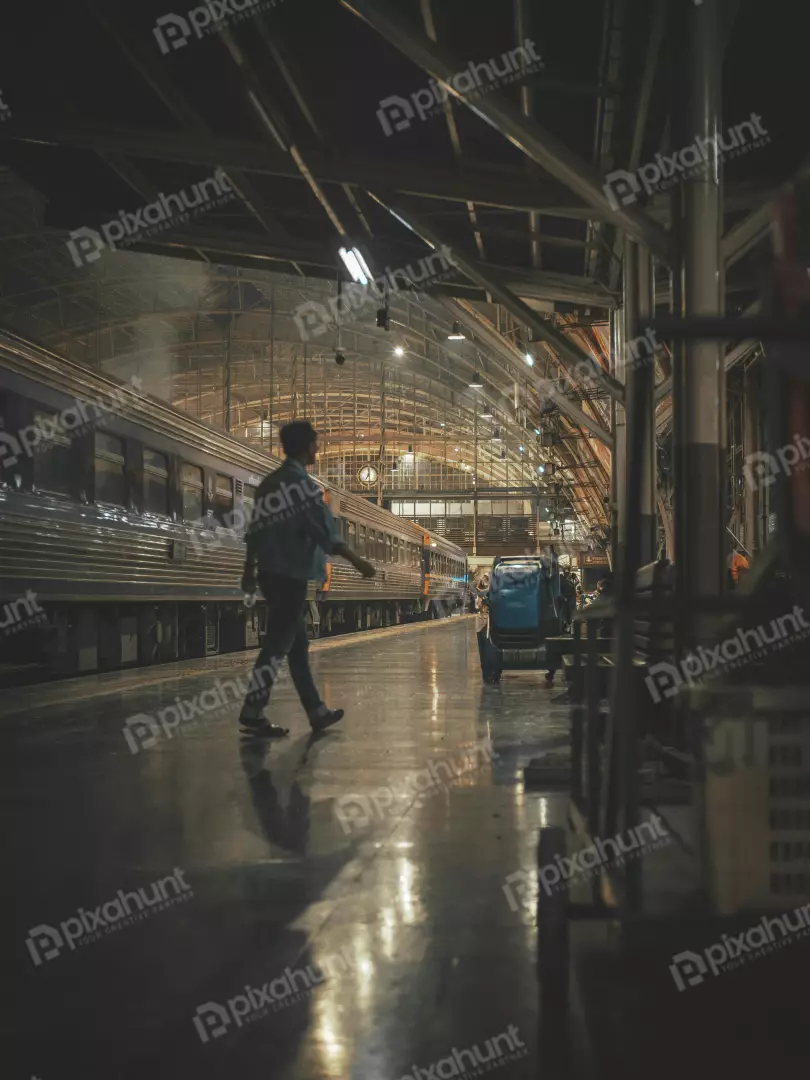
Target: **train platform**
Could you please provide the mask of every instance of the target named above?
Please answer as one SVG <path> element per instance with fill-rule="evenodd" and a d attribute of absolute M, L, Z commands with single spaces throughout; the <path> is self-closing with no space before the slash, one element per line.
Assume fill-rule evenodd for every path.
<path fill-rule="evenodd" d="M 568 798 L 526 792 L 521 772 L 532 756 L 568 743 L 568 710 L 543 688 L 542 672 L 510 673 L 499 686 L 482 686 L 473 616 L 315 642 L 312 666 L 328 704 L 347 709 L 342 724 L 313 740 L 286 670 L 271 702 L 272 717 L 292 727 L 289 738 L 267 744 L 240 741 L 228 683 L 248 674 L 252 653 L 7 691 L 0 695 L 3 783 L 17 885 L 5 901 L 4 937 L 14 963 L 5 965 L 4 1055 L 24 1078 L 260 1077 L 281 1080 L 496 1075 L 503 1078 L 537 1076 L 540 1033 L 534 911 L 520 872 L 535 870 L 538 828 L 563 821 Z"/>

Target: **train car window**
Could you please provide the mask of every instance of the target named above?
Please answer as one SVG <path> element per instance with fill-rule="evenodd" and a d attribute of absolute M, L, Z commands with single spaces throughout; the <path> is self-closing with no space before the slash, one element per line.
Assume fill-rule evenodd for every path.
<path fill-rule="evenodd" d="M 60 433 L 55 414 L 34 410 L 34 426 L 41 431 L 48 432 L 48 437 L 35 447 L 33 454 L 33 484 L 35 489 L 65 495 L 71 495 L 71 443 L 69 438 Z"/>
<path fill-rule="evenodd" d="M 94 438 L 95 490 L 95 501 L 120 506 L 126 506 L 126 485 L 124 447 L 123 440 L 102 432 L 96 432 Z"/>
<path fill-rule="evenodd" d="M 385 536 L 381 531 L 377 531 L 377 560 L 385 562 Z"/>
<path fill-rule="evenodd" d="M 214 517 L 220 524 L 229 525 L 233 520 L 234 494 L 232 478 L 217 474 L 215 478 L 214 493 Z"/>
<path fill-rule="evenodd" d="M 181 467 L 181 484 L 183 507 L 183 521 L 197 521 L 202 517 L 203 501 L 203 469 L 184 462 Z"/>
<path fill-rule="evenodd" d="M 392 539 L 390 535 L 386 534 L 385 539 L 385 552 L 386 562 L 391 563 L 392 561 Z"/>
<path fill-rule="evenodd" d="M 404 539 L 400 538 L 399 541 L 399 562 L 404 565 L 406 561 L 405 547 L 405 543 Z"/>
<path fill-rule="evenodd" d="M 166 456 L 144 447 L 143 454 L 143 508 L 145 512 L 164 516 L 168 516 L 168 462 Z"/>
<path fill-rule="evenodd" d="M 355 522 L 350 521 L 346 521 L 347 533 L 347 542 L 351 548 L 356 548 L 356 533 L 357 531 Z"/>
<path fill-rule="evenodd" d="M 366 527 L 362 525 L 359 525 L 358 530 L 358 553 L 366 557 Z"/>
<path fill-rule="evenodd" d="M 255 502 L 257 487 L 246 483 L 243 489 L 243 502 L 245 522 L 245 530 L 250 523 Z"/>

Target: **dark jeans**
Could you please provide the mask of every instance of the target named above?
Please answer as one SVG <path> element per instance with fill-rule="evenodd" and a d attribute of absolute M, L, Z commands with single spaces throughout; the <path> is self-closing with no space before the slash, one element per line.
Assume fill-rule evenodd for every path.
<path fill-rule="evenodd" d="M 244 707 L 250 711 L 258 713 L 268 702 L 272 686 L 278 677 L 278 668 L 286 655 L 289 662 L 290 673 L 301 702 L 308 714 L 316 711 L 322 702 L 312 677 L 308 657 L 308 641 L 304 616 L 307 582 L 259 572 L 258 577 L 259 588 L 268 605 L 266 633 L 254 667 L 253 687 L 246 696 Z"/>

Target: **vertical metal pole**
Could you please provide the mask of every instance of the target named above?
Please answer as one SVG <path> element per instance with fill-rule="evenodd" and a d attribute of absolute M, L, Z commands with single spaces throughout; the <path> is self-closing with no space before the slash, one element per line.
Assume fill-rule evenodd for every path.
<path fill-rule="evenodd" d="M 515 30 L 516 46 L 520 47 L 531 36 L 531 16 L 529 0 L 515 0 Z M 538 268 L 542 266 L 540 239 L 539 241 L 540 214 L 536 211 L 529 211 L 529 217 L 532 267 Z M 535 114 L 534 101 L 534 90 L 530 80 L 523 80 L 520 87 L 521 107 L 524 116 L 531 118 Z M 525 61 L 521 55 L 521 69 L 526 69 Z"/>
<path fill-rule="evenodd" d="M 743 394 L 743 440 L 742 447 L 744 459 L 759 451 L 758 410 L 758 399 L 756 373 L 756 367 L 749 366 L 744 373 Z M 760 548 L 760 535 L 758 525 L 758 490 L 746 479 L 744 502 L 744 543 L 753 556 Z"/>
<path fill-rule="evenodd" d="M 675 559 L 681 591 L 678 604 L 686 613 L 695 611 L 695 601 L 718 596 L 723 591 L 724 575 L 724 418 L 725 374 L 721 342 L 690 338 L 677 353 L 673 376 L 674 402 L 682 444 L 680 482 L 676 491 L 676 517 L 680 514 L 682 524 L 677 527 Z M 696 144 L 705 148 L 706 164 L 693 176 L 686 175 L 680 187 L 683 270 L 682 312 L 685 317 L 722 314 L 722 266 L 720 252 L 722 213 L 719 164 L 711 141 L 720 133 L 721 67 L 718 45 L 718 3 L 684 5 L 683 19 L 690 31 L 688 75 L 682 98 L 684 105 L 680 133 L 686 141 L 676 145 Z M 709 632 L 705 619 L 684 627 L 688 646 Z"/>
<path fill-rule="evenodd" d="M 273 424 L 274 402 L 274 362 L 275 340 L 275 288 L 274 285 L 271 290 L 270 352 L 270 376 L 269 399 L 269 420 L 270 428 L 269 451 L 272 455 L 273 449 Z"/>
<path fill-rule="evenodd" d="M 385 379 L 386 371 L 384 363 L 381 371 L 380 394 L 380 446 L 378 466 L 378 477 L 377 500 L 378 506 L 383 506 L 383 490 L 385 465 L 386 413 L 386 390 Z"/>
<path fill-rule="evenodd" d="M 224 428 L 226 432 L 230 432 L 231 428 L 231 331 L 233 316 L 231 312 L 226 327 L 225 356 L 224 420 Z"/>
<path fill-rule="evenodd" d="M 643 424 L 643 446 L 641 491 L 640 536 L 640 565 L 644 566 L 654 561 L 657 553 L 657 522 L 656 513 L 657 491 L 657 460 L 655 430 L 654 380 L 649 379 L 644 382 L 645 393 L 638 422 Z M 647 331 L 654 317 L 654 270 L 652 257 L 646 249 L 633 244 L 635 258 L 637 262 L 638 298 L 638 327 L 634 332 L 634 352 L 630 360 L 627 383 L 628 387 L 639 363 L 655 368 L 654 342 Z M 628 389 L 628 398 L 632 398 L 632 392 Z"/>
<path fill-rule="evenodd" d="M 477 556 L 478 528 L 478 498 L 477 489 L 478 467 L 478 424 L 477 401 L 473 397 L 474 427 L 474 451 L 473 474 L 473 547 L 472 554 Z"/>
<path fill-rule="evenodd" d="M 614 441 L 612 476 L 613 483 L 612 498 L 614 541 L 612 552 L 612 562 L 614 567 L 618 565 L 621 549 L 626 541 L 623 531 L 624 513 L 627 479 L 627 427 L 626 408 L 615 402 L 612 414 L 614 421 L 613 431 Z M 611 350 L 611 373 L 618 381 L 625 383 L 624 309 L 620 308 L 614 315 L 614 332 Z"/>

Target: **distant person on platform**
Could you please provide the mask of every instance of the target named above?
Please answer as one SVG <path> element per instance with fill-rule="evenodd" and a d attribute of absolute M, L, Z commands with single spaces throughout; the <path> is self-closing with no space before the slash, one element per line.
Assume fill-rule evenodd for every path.
<path fill-rule="evenodd" d="M 614 594 L 614 578 L 612 573 L 608 573 L 605 577 L 598 582 L 597 587 L 595 600 L 602 598 L 612 598 Z M 613 629 L 613 619 L 603 619 L 600 623 L 598 629 L 598 633 L 602 636 L 610 636 Z"/>
<path fill-rule="evenodd" d="M 566 633 L 570 633 L 571 624 L 575 610 L 577 601 L 576 588 L 576 582 L 572 574 L 567 571 L 563 571 L 560 581 L 561 605 L 561 614 L 562 632 Z"/>
<path fill-rule="evenodd" d="M 323 490 L 306 470 L 315 463 L 319 449 L 318 434 L 308 421 L 294 421 L 281 429 L 280 438 L 287 459 L 277 470 L 267 475 L 257 489 L 251 521 L 246 534 L 246 559 L 242 581 L 243 592 L 254 595 L 257 585 L 267 603 L 267 631 L 251 677 L 251 686 L 239 717 L 242 733 L 259 737 L 282 737 L 290 730 L 268 722 L 263 713 L 283 659 L 288 657 L 291 677 L 314 732 L 319 732 L 341 720 L 344 710 L 327 708 L 314 684 L 308 660 L 308 641 L 304 616 L 308 581 L 325 579 L 325 555 L 341 555 L 365 577 L 373 577 L 376 569 L 339 539 L 332 516 L 324 500 Z"/>

